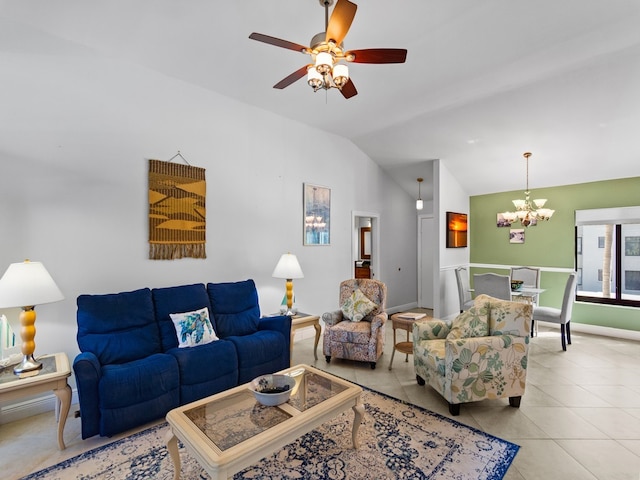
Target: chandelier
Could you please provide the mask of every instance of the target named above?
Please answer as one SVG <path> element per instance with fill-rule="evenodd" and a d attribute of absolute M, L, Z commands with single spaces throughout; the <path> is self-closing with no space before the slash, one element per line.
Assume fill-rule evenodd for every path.
<path fill-rule="evenodd" d="M 527 227 L 532 224 L 536 224 L 538 220 L 543 221 L 551 218 L 555 211 L 544 207 L 546 203 L 547 199 L 538 199 L 530 200 L 529 181 L 528 164 L 529 158 L 532 154 L 527 151 L 524 155 L 526 162 L 526 187 L 524 199 L 512 200 L 516 210 L 512 212 L 508 211 L 502 213 L 503 218 L 510 223 L 512 223 L 519 219 L 522 226 Z"/>

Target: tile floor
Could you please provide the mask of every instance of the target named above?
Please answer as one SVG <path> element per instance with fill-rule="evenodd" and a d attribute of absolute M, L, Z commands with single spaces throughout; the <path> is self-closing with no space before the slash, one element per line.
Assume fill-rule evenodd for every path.
<path fill-rule="evenodd" d="M 573 333 L 573 343 L 566 352 L 562 352 L 558 330 L 541 328 L 539 335 L 532 340 L 526 393 L 519 409 L 509 408 L 507 400 L 486 401 L 464 405 L 456 420 L 518 444 L 521 448 L 505 478 L 509 480 L 524 479 L 581 479 L 621 479 L 640 480 L 640 347 L 640 342 L 621 340 L 578 333 Z M 78 405 L 73 405 L 65 430 L 66 450 L 60 453 L 57 449 L 54 413 L 46 413 L 0 426 L 0 463 L 3 467 L 2 478 L 17 478 L 116 439 L 92 438 L 84 441 L 80 439 L 80 421 L 72 416 Z M 418 386 L 415 380 L 411 355 L 407 364 L 403 354 L 396 354 L 392 371 L 388 369 L 392 345 L 392 330 L 388 327 L 385 351 L 375 371 L 369 365 L 335 359 L 328 365 L 321 353 L 322 339 L 318 349 L 319 360 L 314 360 L 312 334 L 294 343 L 293 362 L 314 365 L 360 384 L 449 416 L 446 402 L 428 386 Z"/>

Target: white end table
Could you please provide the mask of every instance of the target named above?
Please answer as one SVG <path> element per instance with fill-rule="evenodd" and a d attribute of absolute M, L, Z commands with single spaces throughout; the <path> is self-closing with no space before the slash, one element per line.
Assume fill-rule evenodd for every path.
<path fill-rule="evenodd" d="M 42 356 L 37 359 L 43 364 L 43 368 L 33 372 L 29 372 L 20 376 L 13 373 L 13 365 L 0 370 L 0 401 L 5 401 L 37 394 L 46 391 L 53 390 L 60 405 L 58 423 L 58 444 L 60 451 L 66 448 L 63 436 L 64 427 L 70 409 L 71 399 L 71 389 L 66 380 L 71 374 L 68 357 L 64 352 Z"/>

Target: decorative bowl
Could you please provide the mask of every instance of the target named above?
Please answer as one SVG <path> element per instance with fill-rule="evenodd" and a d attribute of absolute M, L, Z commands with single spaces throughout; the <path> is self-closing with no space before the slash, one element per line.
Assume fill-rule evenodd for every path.
<path fill-rule="evenodd" d="M 249 388 L 253 393 L 257 401 L 261 404 L 267 406 L 274 406 L 282 404 L 289 400 L 292 390 L 296 383 L 294 378 L 288 375 L 276 374 L 268 374 L 256 378 L 249 383 Z"/>
<path fill-rule="evenodd" d="M 523 285 L 524 282 L 521 280 L 511 280 L 511 287 L 512 291 L 518 291 L 522 289 Z"/>

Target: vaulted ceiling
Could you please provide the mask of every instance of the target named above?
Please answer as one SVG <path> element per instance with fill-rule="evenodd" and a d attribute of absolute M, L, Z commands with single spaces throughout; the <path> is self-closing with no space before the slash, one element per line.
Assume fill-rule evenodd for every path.
<path fill-rule="evenodd" d="M 397 1 L 359 0 L 354 22 L 344 42 L 347 49 L 374 48 L 407 48 L 407 62 L 399 65 L 350 64 L 350 73 L 359 94 L 347 101 L 336 90 L 313 92 L 304 78 L 283 90 L 272 89 L 274 84 L 308 62 L 308 56 L 248 39 L 249 33 L 258 32 L 305 45 L 324 28 L 324 10 L 318 0 L 238 0 L 234 1 L 174 0 L 55 0 L 4 0 L 0 2 L 0 71 L 20 71 L 20 82 L 2 88 L 3 125 L 10 121 L 5 115 L 26 100 L 24 92 L 37 91 L 41 76 L 31 72 L 25 58 L 37 56 L 54 71 L 57 65 L 78 69 L 77 86 L 81 89 L 95 59 L 113 58 L 219 93 L 275 113 L 348 138 L 388 172 L 409 192 L 416 193 L 416 177 L 423 176 L 426 162 L 441 158 L 470 195 L 524 189 L 525 176 L 524 151 L 533 151 L 530 163 L 530 186 L 534 188 L 640 175 L 640 150 L 636 141 L 640 127 L 640 2 L 636 0 L 408 0 Z M 25 89 L 21 96 L 8 87 Z"/>

